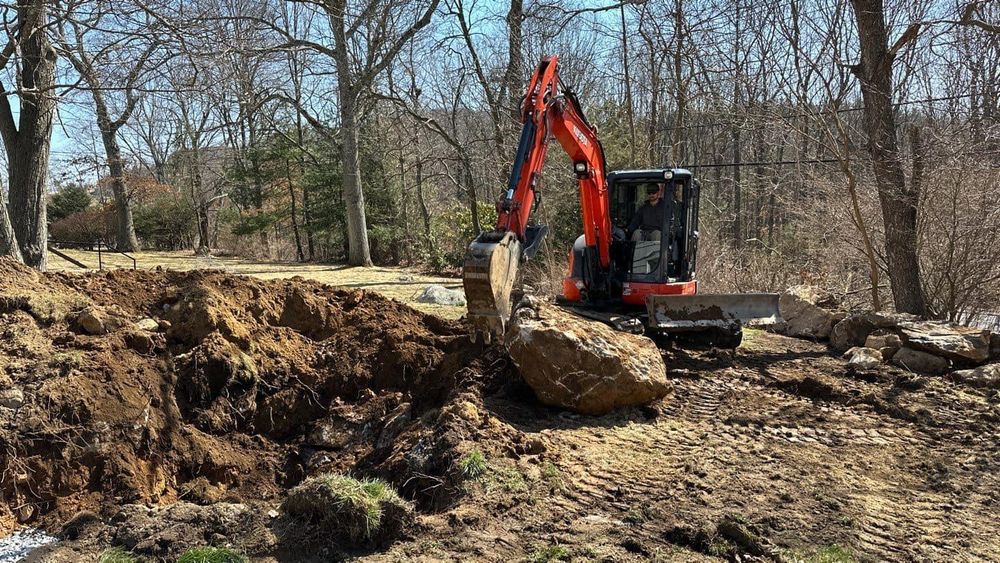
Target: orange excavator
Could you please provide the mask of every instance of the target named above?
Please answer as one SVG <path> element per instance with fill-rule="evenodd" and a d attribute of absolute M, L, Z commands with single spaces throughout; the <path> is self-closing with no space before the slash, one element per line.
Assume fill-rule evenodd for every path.
<path fill-rule="evenodd" d="M 481 233 L 469 246 L 462 273 L 473 337 L 502 338 L 510 315 L 521 263 L 535 256 L 548 227 L 528 223 L 540 199 L 540 179 L 550 138 L 555 138 L 571 159 L 578 184 L 583 231 L 569 252 L 569 270 L 557 303 L 585 317 L 603 322 L 620 330 L 647 335 L 660 342 L 680 334 L 697 335 L 720 347 L 738 347 L 745 323 L 770 324 L 780 321 L 777 294 L 699 294 L 695 271 L 698 246 L 698 211 L 700 183 L 684 168 L 635 170 L 607 172 L 603 148 L 594 127 L 587 122 L 577 97 L 560 81 L 556 56 L 542 59 L 530 80 L 522 108 L 523 127 L 507 188 L 497 203 L 498 217 L 495 229 Z"/>

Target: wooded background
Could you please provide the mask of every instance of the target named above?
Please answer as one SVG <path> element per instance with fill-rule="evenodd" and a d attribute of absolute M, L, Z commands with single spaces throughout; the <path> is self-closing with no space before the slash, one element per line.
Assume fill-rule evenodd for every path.
<path fill-rule="evenodd" d="M 816 284 L 852 305 L 899 310 L 957 319 L 1000 308 L 1000 2 L 957 0 L 672 0 L 613 3 L 547 0 L 20 0 L 1 4 L 8 41 L 1 53 L 0 126 L 8 170 L 0 213 L 0 253 L 45 269 L 47 240 L 104 240 L 120 249 L 191 249 L 270 259 L 414 265 L 442 272 L 459 268 L 467 243 L 495 220 L 494 202 L 506 184 L 520 126 L 518 111 L 525 81 L 542 55 L 559 55 L 563 80 L 579 97 L 603 141 L 611 169 L 681 166 L 692 169 L 703 183 L 700 276 L 705 290 L 778 290 L 797 283 Z M 536 218 L 553 229 L 530 280 L 542 289 L 562 275 L 567 249 L 581 230 L 575 182 L 567 159 L 552 149 Z"/>

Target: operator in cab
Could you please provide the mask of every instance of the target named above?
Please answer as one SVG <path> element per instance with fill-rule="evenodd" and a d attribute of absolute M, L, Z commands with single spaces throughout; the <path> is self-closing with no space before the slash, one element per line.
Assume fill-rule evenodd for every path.
<path fill-rule="evenodd" d="M 627 229 L 633 242 L 645 241 L 661 241 L 661 232 L 664 213 L 663 192 L 664 184 L 646 186 L 647 201 L 636 211 Z"/>

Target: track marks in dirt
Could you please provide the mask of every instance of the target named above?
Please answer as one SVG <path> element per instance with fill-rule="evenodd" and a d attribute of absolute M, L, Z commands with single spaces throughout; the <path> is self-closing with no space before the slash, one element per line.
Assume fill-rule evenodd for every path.
<path fill-rule="evenodd" d="M 920 390 L 897 390 L 893 402 L 925 408 L 937 425 L 926 427 L 915 418 L 897 416 L 856 397 L 886 397 L 893 380 L 851 378 L 839 359 L 818 353 L 820 346 L 766 334 L 768 347 L 799 347 L 812 357 L 804 361 L 798 353 L 771 354 L 765 365 L 753 353 L 737 356 L 729 366 L 710 361 L 674 380 L 676 392 L 662 403 L 658 418 L 648 421 L 640 410 L 592 419 L 559 413 L 511 418 L 515 427 L 544 435 L 569 483 L 564 497 L 543 501 L 540 513 L 557 510 L 567 516 L 568 526 L 597 519 L 625 523 L 621 533 L 648 546 L 669 544 L 672 527 L 711 531 L 722 519 L 735 516 L 758 524 L 779 548 L 805 548 L 837 544 L 847 546 L 855 555 L 880 560 L 951 560 L 1000 558 L 1000 542 L 987 533 L 997 515 L 994 503 L 997 478 L 996 438 L 977 434 L 976 416 L 942 400 L 962 391 L 936 389 L 928 397 Z M 824 384 L 838 392 L 824 399 Z M 823 383 L 795 384 L 794 377 Z M 963 403 L 974 405 L 983 399 L 972 396 Z"/>

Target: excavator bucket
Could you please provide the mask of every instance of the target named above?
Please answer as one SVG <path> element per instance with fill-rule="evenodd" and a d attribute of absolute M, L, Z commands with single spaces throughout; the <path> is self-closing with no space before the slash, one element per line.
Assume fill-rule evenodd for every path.
<path fill-rule="evenodd" d="M 463 270 L 463 282 L 468 308 L 468 317 L 473 329 L 473 338 L 481 334 L 485 342 L 489 343 L 494 336 L 502 339 L 506 325 L 511 313 L 511 293 L 518 274 L 522 252 L 522 246 L 516 235 L 510 232 L 484 232 L 471 243 L 466 254 Z"/>
<path fill-rule="evenodd" d="M 779 294 L 754 294 L 660 295 L 648 296 L 646 300 L 649 316 L 650 327 L 665 332 L 684 332 L 715 329 L 726 329 L 750 325 L 769 325 L 782 322 L 779 310 Z"/>

